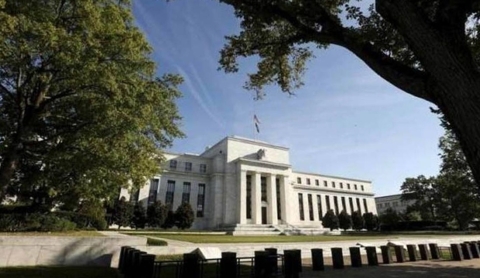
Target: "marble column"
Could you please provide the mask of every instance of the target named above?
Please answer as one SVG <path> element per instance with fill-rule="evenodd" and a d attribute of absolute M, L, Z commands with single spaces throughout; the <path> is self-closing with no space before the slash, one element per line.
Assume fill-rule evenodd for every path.
<path fill-rule="evenodd" d="M 238 218 L 239 224 L 245 224 L 247 223 L 246 214 L 246 185 L 247 179 L 246 181 L 247 172 L 244 170 L 238 169 L 238 178 L 237 176 L 238 184 L 238 191 L 237 193 L 239 205 Z"/>
<path fill-rule="evenodd" d="M 289 208 L 286 197 L 289 196 L 288 183 L 288 177 L 286 176 L 279 176 L 280 182 L 280 187 L 281 215 L 282 213 L 281 218 L 283 224 L 288 224 L 290 220 L 288 210 Z"/>
<path fill-rule="evenodd" d="M 268 205 L 267 210 L 267 223 L 275 225 L 279 224 L 278 223 L 277 210 L 277 206 L 276 185 L 276 176 L 272 174 L 267 179 L 267 201 Z"/>
<path fill-rule="evenodd" d="M 312 194 L 312 198 L 313 214 L 314 217 L 313 218 L 314 220 L 312 221 L 320 221 L 318 213 L 317 196 L 319 194 Z"/>
<path fill-rule="evenodd" d="M 252 174 L 252 216 L 253 224 L 262 224 L 261 211 L 261 174 L 257 172 L 256 172 Z"/>

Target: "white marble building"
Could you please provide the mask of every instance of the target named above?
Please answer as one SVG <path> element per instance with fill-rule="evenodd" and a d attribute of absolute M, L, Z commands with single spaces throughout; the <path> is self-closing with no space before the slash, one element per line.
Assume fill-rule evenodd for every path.
<path fill-rule="evenodd" d="M 389 208 L 399 213 L 402 213 L 406 211 L 407 207 L 415 204 L 414 200 L 403 201 L 401 198 L 402 194 L 394 194 L 396 195 L 392 195 L 376 197 L 375 199 L 377 211 L 380 214 L 384 213 Z"/>
<path fill-rule="evenodd" d="M 170 205 L 174 211 L 182 202 L 189 202 L 196 213 L 196 218 L 192 229 L 231 229 L 239 231 L 246 227 L 274 227 L 280 229 L 322 228 L 321 218 L 329 208 L 338 213 L 345 209 L 349 214 L 358 209 L 361 213 L 370 212 L 377 214 L 371 181 L 294 171 L 290 164 L 288 148 L 254 140 L 234 136 L 224 138 L 213 146 L 208 148 L 201 155 L 165 153 L 167 160 L 161 174 L 152 178 L 150 182 L 138 192 L 130 196 L 127 190 L 122 190 L 122 195 L 133 201 L 140 201 L 146 205 L 157 200 Z"/>

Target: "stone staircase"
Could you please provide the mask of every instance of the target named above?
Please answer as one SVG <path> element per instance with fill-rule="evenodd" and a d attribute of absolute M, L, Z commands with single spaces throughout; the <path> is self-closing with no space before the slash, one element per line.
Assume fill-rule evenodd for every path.
<path fill-rule="evenodd" d="M 222 227 L 222 230 L 227 232 L 227 234 L 234 235 L 253 235 L 251 236 L 258 235 L 279 235 L 282 233 L 273 226 L 268 224 L 267 225 L 251 224 L 237 224 L 235 225 Z"/>

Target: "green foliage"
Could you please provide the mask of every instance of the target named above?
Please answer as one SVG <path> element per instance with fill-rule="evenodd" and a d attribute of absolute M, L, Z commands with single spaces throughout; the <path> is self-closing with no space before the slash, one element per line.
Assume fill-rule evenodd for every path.
<path fill-rule="evenodd" d="M 183 230 L 191 227 L 195 219 L 195 216 L 192 208 L 190 204 L 186 202 L 183 202 L 177 209 L 175 213 L 175 224 L 178 228 Z"/>
<path fill-rule="evenodd" d="M 136 229 L 144 229 L 147 221 L 146 210 L 142 204 L 138 203 L 134 206 L 134 208 L 132 222 L 133 227 Z"/>
<path fill-rule="evenodd" d="M 76 224 L 66 218 L 57 215 L 52 213 L 46 214 L 38 213 L 24 214 L 12 213 L 7 214 L 0 214 L 0 231 L 5 232 L 27 232 L 31 231 L 46 232 L 63 232 L 75 230 Z"/>
<path fill-rule="evenodd" d="M 339 219 L 335 214 L 333 210 L 328 210 L 322 219 L 322 223 L 323 227 L 328 228 L 330 228 L 331 231 L 339 228 Z"/>
<path fill-rule="evenodd" d="M 154 203 L 148 206 L 147 211 L 147 223 L 149 227 L 154 228 L 161 228 L 164 223 L 167 217 L 168 211 L 168 207 L 162 204 L 161 201 L 155 201 Z"/>
<path fill-rule="evenodd" d="M 86 0 L 82 1 L 32 0 L 4 0 L 0 9 L 0 65 L 0 151 L 1 155 L 0 178 L 0 200 L 6 192 L 19 196 L 21 201 L 44 200 L 51 207 L 60 204 L 72 203 L 76 206 L 81 200 L 112 199 L 118 194 L 119 184 L 138 188 L 144 185 L 147 178 L 158 172 L 158 165 L 164 159 L 160 149 L 170 146 L 174 138 L 184 136 L 177 127 L 180 118 L 175 103 L 180 94 L 177 88 L 182 79 L 175 75 L 166 75 L 160 78 L 155 75 L 156 66 L 151 59 L 151 49 L 146 39 L 134 23 L 130 0 Z"/>
<path fill-rule="evenodd" d="M 397 227 L 398 223 L 402 220 L 401 218 L 396 211 L 391 208 L 389 208 L 383 212 L 379 217 L 379 222 L 383 225 L 385 229 L 391 230 L 395 230 Z"/>
<path fill-rule="evenodd" d="M 343 209 L 339 215 L 338 214 L 339 228 L 346 230 L 351 228 L 352 226 L 352 217 L 344 210 Z"/>
<path fill-rule="evenodd" d="M 364 220 L 360 212 L 358 211 L 354 211 L 351 216 L 352 222 L 352 228 L 357 231 L 358 231 L 364 228 L 365 222 L 364 224 Z"/>
<path fill-rule="evenodd" d="M 401 187 L 402 193 L 401 201 L 414 201 L 415 210 L 422 212 L 424 220 L 430 219 L 434 220 L 436 218 L 435 211 L 436 203 L 440 195 L 439 194 L 438 189 L 435 185 L 436 181 L 435 177 L 426 178 L 425 176 L 421 175 L 416 178 L 407 178 Z"/>
<path fill-rule="evenodd" d="M 152 246 L 166 246 L 169 244 L 166 241 L 159 239 L 148 237 L 147 240 L 147 245 Z"/>
<path fill-rule="evenodd" d="M 370 213 L 364 213 L 362 217 L 365 224 L 365 228 L 369 231 L 372 231 L 378 228 L 379 223 L 379 219 L 378 216 L 373 214 L 374 213 L 368 212 Z"/>
<path fill-rule="evenodd" d="M 161 227 L 165 229 L 169 229 L 175 226 L 175 214 L 171 209 L 169 212 L 168 210 L 167 216 L 164 222 L 161 226 Z"/>
<path fill-rule="evenodd" d="M 114 210 L 112 214 L 113 225 L 114 224 L 118 225 L 118 228 L 125 227 L 130 227 L 130 226 L 132 222 L 134 207 L 131 203 L 126 201 L 123 197 L 117 201 L 116 202 L 114 206 Z"/>

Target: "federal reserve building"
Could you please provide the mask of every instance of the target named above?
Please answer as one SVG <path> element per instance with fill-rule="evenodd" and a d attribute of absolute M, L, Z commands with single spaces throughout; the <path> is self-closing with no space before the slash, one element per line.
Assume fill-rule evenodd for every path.
<path fill-rule="evenodd" d="M 377 213 L 371 181 L 303 172 L 294 170 L 290 162 L 288 148 L 260 141 L 230 135 L 208 148 L 201 155 L 165 153 L 166 161 L 161 173 L 154 177 L 140 190 L 130 195 L 127 189 L 122 189 L 121 195 L 133 202 L 139 202 L 146 206 L 158 200 L 167 205 L 174 211 L 183 201 L 190 203 L 196 215 L 192 229 L 224 230 L 236 235 L 249 234 L 276 234 L 292 232 L 303 234 L 321 234 L 328 230 L 322 226 L 321 219 L 330 208 L 338 215 L 343 209 L 350 214 L 354 211 Z"/>

